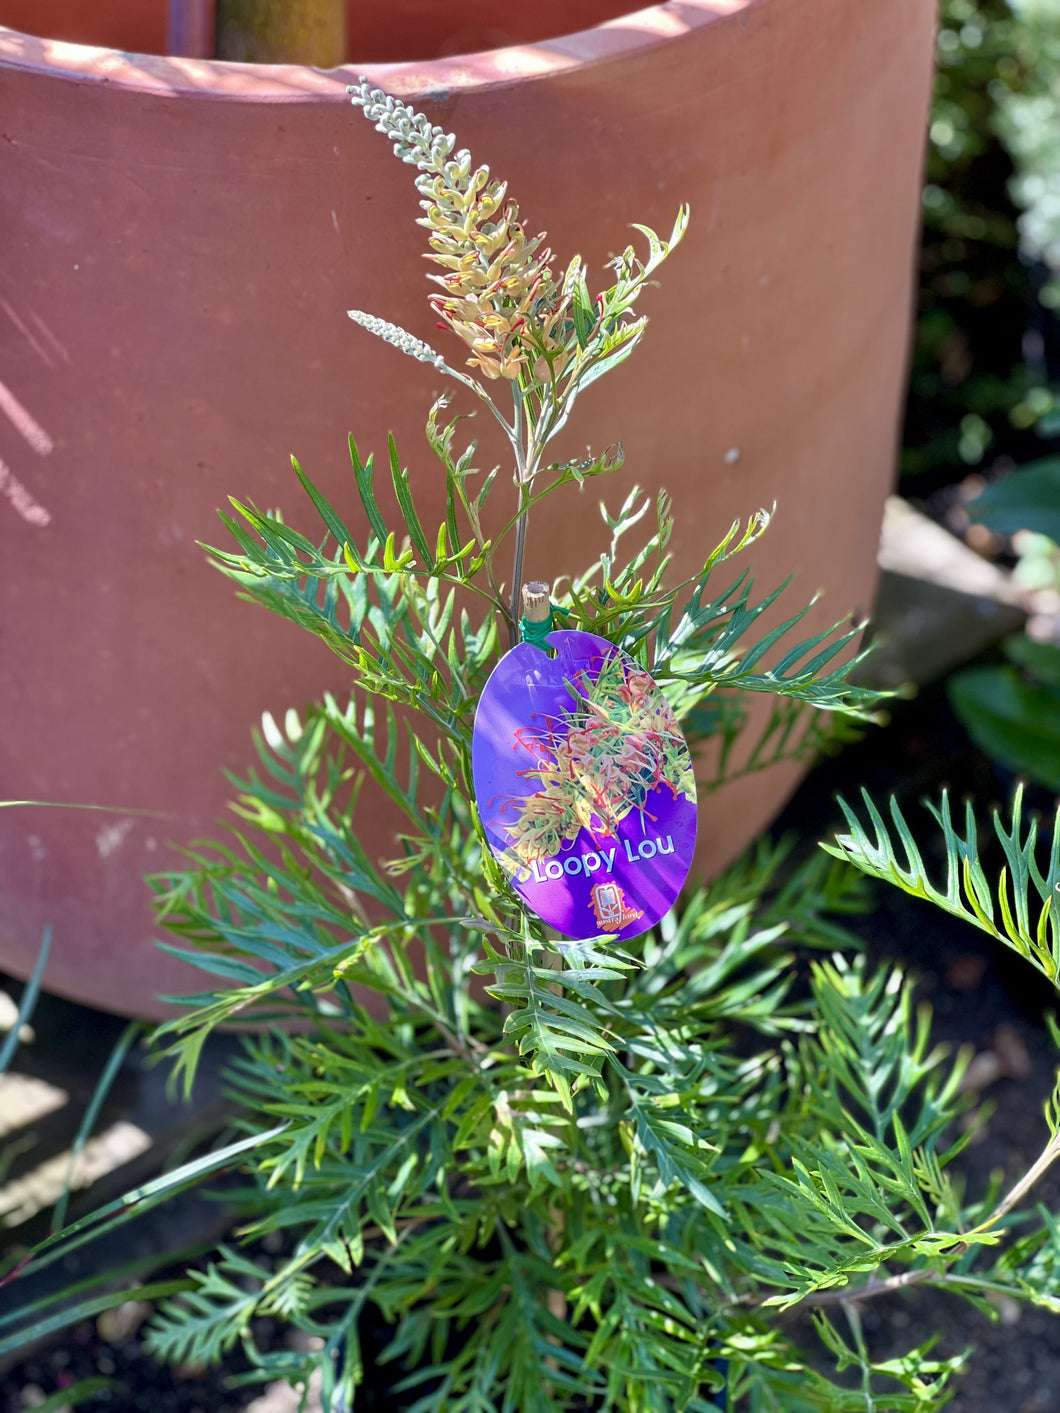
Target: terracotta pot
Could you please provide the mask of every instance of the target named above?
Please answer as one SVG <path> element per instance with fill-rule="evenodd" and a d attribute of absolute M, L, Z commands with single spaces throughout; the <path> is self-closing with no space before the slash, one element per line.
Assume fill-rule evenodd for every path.
<path fill-rule="evenodd" d="M 258 717 L 346 687 L 345 668 L 307 634 L 235 599 L 230 583 L 208 571 L 196 540 L 224 541 L 214 513 L 228 494 L 275 506 L 315 534 L 318 525 L 287 467 L 292 450 L 329 495 L 353 515 L 346 431 L 370 451 L 392 430 L 430 513 L 440 513 L 438 486 L 421 434 L 438 377 L 349 324 L 346 308 L 365 307 L 433 339 L 411 174 L 345 99 L 344 86 L 359 69 L 428 112 L 507 178 L 534 230 L 544 224 L 561 261 L 580 250 L 596 272 L 637 220 L 667 231 L 680 201 L 692 203 L 691 232 L 644 305 L 653 320 L 643 349 L 584 398 L 567 439 L 572 451 L 623 439 L 627 467 L 605 493 L 616 502 L 634 482 L 675 493 L 677 567 L 689 571 L 734 518 L 777 500 L 778 521 L 752 557 L 763 588 L 794 572 L 793 605 L 824 588 L 814 624 L 865 612 L 873 596 L 877 531 L 891 474 L 904 366 L 933 32 L 932 7 L 905 0 L 680 0 L 630 14 L 620 0 L 556 0 L 491 30 L 492 5 L 356 0 L 352 71 L 225 65 L 92 49 L 0 29 L 6 258 L 0 276 L 0 499 L 4 669 L 0 677 L 0 796 L 120 805 L 124 815 L 0 810 L 0 965 L 25 975 L 46 921 L 55 926 L 51 987 L 117 1011 L 160 1014 L 156 992 L 197 989 L 199 978 L 156 950 L 142 875 L 171 863 L 166 844 L 216 834 L 231 790 L 220 769 L 245 770 Z M 762 828 L 793 788 L 796 770 L 758 775 L 706 801 L 701 824 L 704 872 L 723 866 Z M 582 568 L 600 546 L 596 487 L 538 516 L 530 531 L 528 578 Z M 33 23 L 51 35 L 139 45 L 161 5 L 32 3 Z M 508 48 L 448 58 L 454 48 L 506 40 L 516 23 L 535 25 Z M 30 24 L 26 0 L 0 0 L 0 21 Z"/>

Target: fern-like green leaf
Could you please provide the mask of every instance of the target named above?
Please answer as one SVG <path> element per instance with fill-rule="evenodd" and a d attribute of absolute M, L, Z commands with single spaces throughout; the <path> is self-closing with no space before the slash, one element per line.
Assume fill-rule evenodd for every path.
<path fill-rule="evenodd" d="M 926 804 L 938 827 L 945 852 L 944 879 L 936 884 L 896 800 L 889 802 L 890 824 L 865 791 L 862 796 L 867 826 L 849 804 L 840 800 L 849 831 L 824 848 L 835 856 L 847 860 L 867 874 L 893 884 L 912 895 L 933 902 L 943 910 L 972 924 L 1017 952 L 1057 985 L 1060 974 L 1060 923 L 1057 890 L 1060 885 L 1060 813 L 1054 821 L 1051 837 L 1040 841 L 1038 820 L 1023 818 L 1022 785 L 1015 792 L 1007 825 L 999 811 L 993 812 L 993 827 L 1005 861 L 995 884 L 990 883 L 980 858 L 977 821 L 970 802 L 965 805 L 963 830 L 954 823 L 948 796 L 944 791 L 939 805 Z"/>

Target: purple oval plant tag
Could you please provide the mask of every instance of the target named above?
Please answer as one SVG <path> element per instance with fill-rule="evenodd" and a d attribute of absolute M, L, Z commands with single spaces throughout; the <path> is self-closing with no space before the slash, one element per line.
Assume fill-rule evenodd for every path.
<path fill-rule="evenodd" d="M 477 803 L 490 847 L 517 891 L 544 922 L 569 938 L 582 939 L 606 934 L 626 940 L 648 931 L 672 906 L 689 872 L 696 836 L 696 790 L 689 750 L 672 710 L 652 678 L 627 655 L 597 635 L 561 629 L 547 635 L 555 657 L 528 643 L 520 644 L 506 654 L 491 675 L 482 694 L 475 721 L 472 765 Z"/>

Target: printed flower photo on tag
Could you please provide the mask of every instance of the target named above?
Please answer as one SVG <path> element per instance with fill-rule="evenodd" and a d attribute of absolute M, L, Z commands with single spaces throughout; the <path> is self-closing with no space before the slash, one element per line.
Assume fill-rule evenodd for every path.
<path fill-rule="evenodd" d="M 478 808 L 492 851 L 523 898 L 547 924 L 573 940 L 607 934 L 627 940 L 648 930 L 672 907 L 688 874 L 696 837 L 696 790 L 690 754 L 674 713 L 651 676 L 623 652 L 594 634 L 560 629 L 547 636 L 555 657 L 528 643 L 519 644 L 502 658 L 482 693 L 474 728 L 473 773 Z"/>

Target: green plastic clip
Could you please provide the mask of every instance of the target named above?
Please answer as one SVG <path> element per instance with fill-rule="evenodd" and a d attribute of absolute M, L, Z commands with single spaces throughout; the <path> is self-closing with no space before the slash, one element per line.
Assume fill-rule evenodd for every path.
<path fill-rule="evenodd" d="M 520 627 L 521 641 L 526 642 L 543 649 L 548 648 L 547 636 L 552 630 L 553 626 L 552 615 L 552 607 L 550 603 L 547 617 L 540 621 L 531 621 L 524 615 L 520 621 Z"/>

